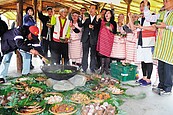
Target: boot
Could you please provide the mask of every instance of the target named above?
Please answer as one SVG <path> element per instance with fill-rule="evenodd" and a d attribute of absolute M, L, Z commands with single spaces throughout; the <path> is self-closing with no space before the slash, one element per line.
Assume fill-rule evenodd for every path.
<path fill-rule="evenodd" d="M 106 75 L 110 75 L 109 68 L 110 60 L 111 59 L 107 57 L 106 59 L 105 57 L 105 71 Z"/>
<path fill-rule="evenodd" d="M 105 61 L 105 58 L 101 58 L 101 69 L 100 74 L 102 75 L 104 73 L 104 69 L 105 63 L 104 65 Z"/>

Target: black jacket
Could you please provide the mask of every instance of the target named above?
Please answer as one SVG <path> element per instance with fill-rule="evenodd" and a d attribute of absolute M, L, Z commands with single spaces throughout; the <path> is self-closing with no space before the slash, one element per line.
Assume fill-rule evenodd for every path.
<path fill-rule="evenodd" d="M 45 25 L 49 22 L 50 24 L 51 18 L 48 16 L 43 15 L 43 13 L 42 12 L 38 12 L 38 16 L 42 23 L 43 23 L 43 27 L 41 32 L 41 36 L 46 37 L 47 37 L 48 29 L 47 25 Z M 51 40 L 53 36 L 54 27 L 52 27 L 51 30 L 51 37 L 52 35 Z"/>
<path fill-rule="evenodd" d="M 0 19 L 0 38 L 8 29 L 8 27 L 6 23 L 4 23 L 6 22 Z"/>
<path fill-rule="evenodd" d="M 6 54 L 10 52 L 14 51 L 18 49 L 20 49 L 24 51 L 28 52 L 32 49 L 34 48 L 35 49 L 41 54 L 43 55 L 43 53 L 41 49 L 41 46 L 38 46 L 39 44 L 39 39 L 37 38 L 30 40 L 28 40 L 27 36 L 30 32 L 29 31 L 29 27 L 24 26 L 20 26 L 22 27 L 16 28 L 9 30 L 3 34 L 1 45 L 3 55 L 4 54 Z M 34 46 L 36 45 L 37 43 L 37 46 Z"/>
<path fill-rule="evenodd" d="M 97 43 L 98 35 L 100 28 L 100 27 L 97 21 L 96 20 L 96 15 L 93 21 L 92 20 L 92 24 L 91 21 L 90 15 L 89 18 L 85 20 L 85 21 L 82 25 L 82 21 L 79 21 L 78 25 L 80 26 L 78 27 L 83 27 L 83 31 L 81 41 L 83 43 L 87 42 L 87 41 L 89 37 L 88 37 L 90 34 L 90 41 L 91 45 L 96 45 Z M 94 28 L 92 29 L 89 28 L 89 24 L 91 24 L 94 26 Z"/>

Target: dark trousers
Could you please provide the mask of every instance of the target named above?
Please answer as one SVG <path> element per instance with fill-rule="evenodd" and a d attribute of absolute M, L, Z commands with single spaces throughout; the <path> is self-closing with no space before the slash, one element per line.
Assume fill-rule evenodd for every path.
<path fill-rule="evenodd" d="M 162 61 L 158 61 L 158 69 L 159 79 L 159 83 L 158 87 L 162 89 L 167 92 L 170 92 L 172 89 L 173 81 L 172 83 L 173 73 L 173 65 L 171 65 Z"/>
<path fill-rule="evenodd" d="M 153 63 L 149 63 L 141 62 L 141 63 L 142 68 L 143 76 L 147 76 L 147 79 L 150 79 L 151 77 L 151 76 L 153 69 Z"/>
<path fill-rule="evenodd" d="M 101 58 L 98 51 L 96 51 L 96 69 L 99 69 L 101 66 L 102 65 Z"/>
<path fill-rule="evenodd" d="M 96 45 L 91 45 L 90 42 L 90 38 L 86 41 L 88 42 L 82 43 L 83 52 L 82 63 L 82 68 L 85 72 L 87 70 L 88 66 L 88 61 L 89 47 L 90 49 L 90 68 L 92 71 L 96 69 Z"/>
<path fill-rule="evenodd" d="M 48 51 L 49 49 L 51 53 L 51 41 L 45 40 L 47 39 L 42 39 L 41 44 L 42 49 L 45 57 L 48 57 Z"/>
<path fill-rule="evenodd" d="M 64 58 L 64 63 L 66 66 L 69 60 L 68 53 L 68 43 L 54 42 L 52 42 L 52 48 L 51 46 L 52 50 L 52 63 L 60 64 L 61 57 L 62 58 Z"/>

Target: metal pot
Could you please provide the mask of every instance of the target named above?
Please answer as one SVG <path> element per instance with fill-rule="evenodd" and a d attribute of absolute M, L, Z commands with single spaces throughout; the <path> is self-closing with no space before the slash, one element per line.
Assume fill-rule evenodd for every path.
<path fill-rule="evenodd" d="M 73 66 L 63 65 L 45 65 L 41 67 L 41 69 L 46 76 L 55 80 L 67 80 L 77 74 L 77 68 Z M 60 73 L 53 73 L 50 71 L 56 71 L 57 70 L 72 70 L 72 73 L 62 73 L 64 74 Z"/>

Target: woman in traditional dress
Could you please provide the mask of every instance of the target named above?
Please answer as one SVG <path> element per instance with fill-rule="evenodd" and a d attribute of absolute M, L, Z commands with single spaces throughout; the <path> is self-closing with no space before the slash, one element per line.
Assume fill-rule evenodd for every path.
<path fill-rule="evenodd" d="M 101 70 L 100 74 L 104 73 L 104 70 L 106 74 L 109 74 L 109 70 L 110 56 L 111 53 L 114 40 L 114 35 L 117 31 L 117 25 L 115 21 L 114 20 L 114 16 L 112 11 L 111 10 L 107 10 L 104 17 L 104 20 L 98 19 L 98 18 L 102 17 L 98 15 L 97 17 L 98 23 L 100 23 L 101 24 L 100 29 L 97 45 L 97 50 L 101 56 L 102 60 L 101 58 Z"/>
<path fill-rule="evenodd" d="M 82 49 L 81 36 L 82 32 L 81 34 L 81 28 L 78 26 L 79 14 L 78 12 L 73 12 L 72 15 L 72 22 L 70 24 L 71 29 L 70 34 L 69 50 L 69 57 L 72 61 L 72 63 L 77 65 L 80 66 L 81 66 L 82 54 Z"/>

